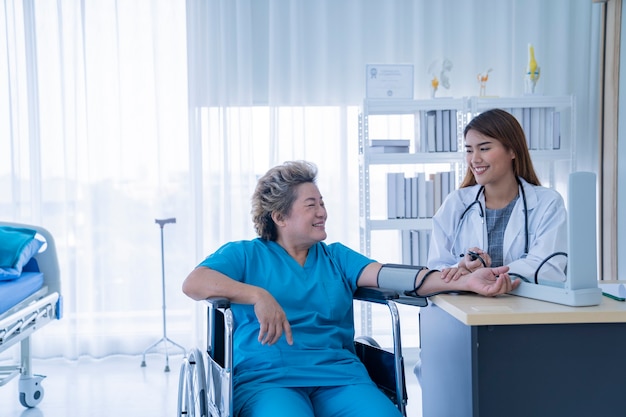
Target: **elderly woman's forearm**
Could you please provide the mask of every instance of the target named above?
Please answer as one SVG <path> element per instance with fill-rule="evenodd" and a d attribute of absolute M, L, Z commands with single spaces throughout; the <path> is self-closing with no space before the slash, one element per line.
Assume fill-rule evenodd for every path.
<path fill-rule="evenodd" d="M 241 283 L 230 278 L 214 270 L 204 267 L 198 267 L 192 271 L 183 283 L 182 290 L 186 295 L 195 300 L 202 300 L 211 297 L 224 297 L 230 299 L 232 302 L 242 304 L 255 304 L 264 290 L 261 288 Z"/>

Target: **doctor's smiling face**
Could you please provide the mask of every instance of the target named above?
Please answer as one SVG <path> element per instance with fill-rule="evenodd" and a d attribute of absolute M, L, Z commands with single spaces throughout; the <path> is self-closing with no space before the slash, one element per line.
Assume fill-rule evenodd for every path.
<path fill-rule="evenodd" d="M 514 116 L 508 112 L 501 109 L 492 109 L 483 112 L 476 116 L 465 126 L 463 134 L 466 146 L 466 152 L 467 172 L 460 186 L 462 188 L 477 184 L 486 185 L 502 184 L 503 186 L 515 184 L 515 176 L 520 177 L 534 185 L 540 185 L 531 160 L 524 131 L 522 127 Z"/>
<path fill-rule="evenodd" d="M 501 182 L 508 183 L 515 178 L 513 167 L 513 161 L 515 157 L 513 150 L 507 148 L 498 140 L 485 135 L 473 129 L 469 129 L 465 136 L 466 160 L 467 165 L 473 174 L 477 184 L 484 185 L 490 184 L 494 185 Z"/>

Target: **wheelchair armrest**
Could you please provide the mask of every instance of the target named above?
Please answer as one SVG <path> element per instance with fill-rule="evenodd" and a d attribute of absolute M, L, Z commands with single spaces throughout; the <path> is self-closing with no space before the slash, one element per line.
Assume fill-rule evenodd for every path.
<path fill-rule="evenodd" d="M 424 297 L 420 297 L 401 295 L 397 301 L 398 303 L 417 307 L 426 307 L 428 304 L 428 299 Z"/>
<path fill-rule="evenodd" d="M 222 297 L 210 297 L 206 299 L 205 298 L 204 302 L 211 305 L 214 308 L 230 308 L 230 303 L 231 305 L 230 299 Z"/>
<path fill-rule="evenodd" d="M 352 297 L 357 300 L 379 303 L 384 304 L 391 300 L 401 304 L 409 305 L 419 307 L 426 307 L 428 304 L 427 298 L 410 296 L 398 293 L 397 291 L 391 289 L 375 287 L 359 287 Z"/>
<path fill-rule="evenodd" d="M 390 300 L 397 300 L 400 296 L 398 292 L 394 290 L 390 289 L 375 287 L 359 287 L 354 294 L 353 298 L 357 300 L 372 302 L 384 304 Z"/>

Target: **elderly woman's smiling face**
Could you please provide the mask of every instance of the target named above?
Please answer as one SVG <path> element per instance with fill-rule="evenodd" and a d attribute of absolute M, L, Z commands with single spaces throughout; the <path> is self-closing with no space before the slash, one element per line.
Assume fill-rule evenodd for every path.
<path fill-rule="evenodd" d="M 298 245 L 306 245 L 311 246 L 316 243 L 326 239 L 325 222 L 327 218 L 327 212 L 321 195 L 317 186 L 313 183 L 304 183 L 297 186 L 297 197 L 292 206 L 290 214 L 281 220 L 281 224 L 278 228 L 279 232 L 279 239 L 286 240 Z"/>

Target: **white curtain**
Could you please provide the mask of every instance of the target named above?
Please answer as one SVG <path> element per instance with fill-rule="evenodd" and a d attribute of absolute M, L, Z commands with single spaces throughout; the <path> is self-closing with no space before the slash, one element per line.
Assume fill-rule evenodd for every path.
<path fill-rule="evenodd" d="M 478 94 L 477 74 L 491 68 L 487 90 L 488 95 L 513 96 L 523 95 L 528 45 L 533 44 L 541 72 L 537 93 L 552 95 L 574 94 L 577 104 L 577 168 L 595 170 L 597 155 L 598 5 L 589 0 L 317 0 L 190 0 L 186 2 L 165 0 L 3 0 L 0 13 L 0 219 L 44 225 L 56 236 L 61 264 L 65 317 L 38 332 L 33 349 L 38 357 L 91 355 L 98 357 L 116 353 L 137 354 L 162 336 L 161 252 L 160 227 L 153 220 L 175 216 L 177 222 L 163 227 L 168 337 L 190 348 L 203 332 L 194 312 L 198 305 L 181 295 L 181 281 L 200 260 L 228 240 L 254 238 L 248 204 L 257 177 L 271 166 L 289 159 L 308 159 L 320 167 L 319 185 L 329 210 L 329 241 L 341 241 L 358 250 L 358 107 L 364 96 L 366 63 L 410 63 L 415 67 L 415 98 L 429 98 L 430 63 L 447 57 L 453 64 L 450 89 L 441 89 L 438 95 L 460 97 Z"/>

